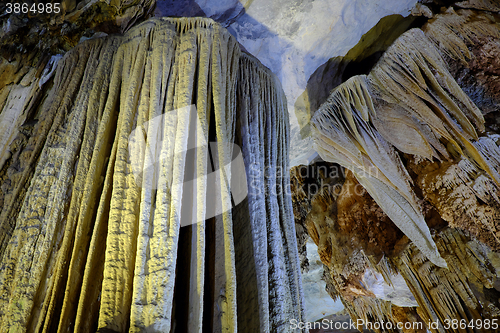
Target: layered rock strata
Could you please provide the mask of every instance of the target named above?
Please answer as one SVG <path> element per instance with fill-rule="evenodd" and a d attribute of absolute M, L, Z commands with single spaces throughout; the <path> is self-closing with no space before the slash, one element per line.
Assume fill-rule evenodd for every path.
<path fill-rule="evenodd" d="M 30 71 L 19 80 L 6 83 L 0 92 L 6 98 L 0 113 L 1 134 L 0 293 L 0 331 L 33 332 L 72 331 L 76 332 L 201 331 L 286 332 L 289 318 L 303 319 L 302 292 L 290 194 L 284 190 L 288 185 L 288 124 L 286 101 L 280 86 L 273 74 L 252 57 L 243 53 L 233 37 L 211 19 L 152 19 L 135 27 L 125 34 L 87 40 L 68 52 L 53 68 L 47 65 L 46 76 L 41 74 L 44 67 Z M 235 181 L 242 176 L 232 172 L 238 145 L 241 149 L 248 185 L 248 197 L 238 204 L 232 191 Z M 148 141 L 147 147 L 158 149 L 151 156 L 134 145 L 132 138 Z M 191 144 L 202 146 L 214 141 L 217 153 L 190 149 Z M 219 171 L 213 192 L 208 183 L 210 167 Z M 189 117 L 197 118 L 200 127 L 193 131 Z M 216 214 L 210 215 L 210 202 L 217 203 Z M 188 167 L 194 168 L 194 177 L 186 178 Z M 186 181 L 192 187 L 178 186 Z"/>

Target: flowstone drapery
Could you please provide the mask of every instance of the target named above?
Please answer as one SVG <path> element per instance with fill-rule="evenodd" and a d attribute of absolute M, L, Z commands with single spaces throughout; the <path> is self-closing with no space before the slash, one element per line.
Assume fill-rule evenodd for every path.
<path fill-rule="evenodd" d="M 9 96 L 0 113 L 1 134 L 0 167 L 2 209 L 0 215 L 0 331 L 33 332 L 75 331 L 132 332 L 200 332 L 205 331 L 286 332 L 289 318 L 303 319 L 301 283 L 290 196 L 285 190 L 290 180 L 282 170 L 288 170 L 288 117 L 284 94 L 273 74 L 252 57 L 241 52 L 239 45 L 227 31 L 209 19 L 168 19 L 149 19 L 123 35 L 86 40 L 60 59 L 52 81 L 34 71 L 2 89 L 0 94 Z M 129 149 L 131 132 L 139 128 L 146 139 L 151 132 L 140 125 L 163 115 L 169 115 L 164 124 L 157 179 L 144 171 L 141 184 L 134 172 L 134 150 Z M 248 198 L 239 204 L 231 202 L 231 180 L 242 176 L 220 166 L 232 165 L 234 143 L 241 147 L 248 183 Z M 161 184 L 183 183 L 188 162 L 195 165 L 194 196 L 190 198 L 192 206 L 186 206 L 187 191 L 181 186 L 145 186 L 155 178 Z M 189 158 L 189 140 L 216 143 L 218 153 L 209 156 L 202 148 Z M 195 136 L 181 111 L 193 104 L 202 130 Z M 219 191 L 207 191 L 207 165 L 223 170 L 217 179 Z M 218 202 L 223 213 L 214 217 L 204 214 L 209 200 Z M 180 228 L 186 213 L 191 221 L 205 221 Z"/>

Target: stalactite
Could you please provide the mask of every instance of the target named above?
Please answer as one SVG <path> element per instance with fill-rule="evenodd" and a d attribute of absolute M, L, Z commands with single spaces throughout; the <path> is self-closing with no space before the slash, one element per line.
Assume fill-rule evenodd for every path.
<path fill-rule="evenodd" d="M 326 268 L 327 286 L 332 297 L 340 297 L 352 317 L 378 322 L 407 320 L 424 323 L 430 332 L 488 332 L 496 329 L 481 324 L 500 317 L 498 278 L 499 218 L 500 207 L 498 194 L 500 165 L 499 137 L 485 123 L 482 112 L 456 82 L 449 64 L 472 63 L 477 52 L 473 44 L 500 39 L 498 24 L 490 13 L 450 9 L 431 20 L 421 29 L 412 29 L 401 36 L 386 52 L 368 75 L 353 77 L 335 90 L 313 117 L 313 131 L 318 151 L 325 160 L 338 163 L 349 169 L 340 195 L 325 205 L 318 204 L 313 197 L 305 220 L 316 221 L 308 233 L 318 245 L 318 251 Z M 402 276 L 418 304 L 417 308 L 392 309 L 386 301 L 378 298 L 362 278 L 369 270 L 379 273 L 388 285 L 394 283 L 396 273 Z M 414 223 L 413 228 L 426 229 L 429 242 L 448 268 L 439 267 L 429 251 L 401 226 L 401 220 L 395 220 L 397 205 L 402 201 L 413 208 L 423 223 Z M 393 206 L 380 199 L 382 195 L 390 197 L 390 191 L 400 192 L 399 197 L 393 196 Z M 366 189 L 370 196 L 363 195 L 354 190 L 358 180 Z M 409 237 L 391 232 L 392 221 Z M 449 325 L 453 320 L 470 324 L 466 329 Z M 384 184 L 383 191 L 373 188 L 377 182 Z M 371 243 L 383 248 L 381 256 Z M 368 149 L 370 141 L 376 141 L 374 148 Z M 329 239 L 327 250 L 321 239 Z M 386 214 L 375 214 L 381 207 Z M 385 155 L 392 161 L 384 163 Z M 368 200 L 371 196 L 378 205 Z M 387 226 L 387 215 L 392 220 Z M 380 232 L 380 225 L 387 227 Z"/>
<path fill-rule="evenodd" d="M 436 238 L 436 243 L 440 251 L 447 261 L 449 270 L 433 266 L 414 246 L 408 247 L 394 263 L 397 268 L 405 278 L 419 305 L 417 312 L 425 322 L 440 322 L 440 329 L 432 328 L 431 332 L 441 332 L 447 320 L 465 321 L 470 324 L 472 320 L 477 331 L 491 332 L 491 328 L 479 327 L 479 322 L 485 322 L 491 318 L 499 317 L 498 299 L 493 299 L 499 292 L 493 287 L 498 280 L 498 255 L 486 246 L 458 229 L 446 228 Z M 448 332 L 461 332 L 460 328 L 453 328 L 449 327 Z"/>
<path fill-rule="evenodd" d="M 286 190 L 288 184 L 288 117 L 285 97 L 277 79 L 255 59 L 241 52 L 236 40 L 223 28 L 209 19 L 168 19 L 147 20 L 124 35 L 87 40 L 69 52 L 59 62 L 51 87 L 41 91 L 46 97 L 36 113 L 26 116 L 27 106 L 6 104 L 0 113 L 0 119 L 18 119 L 9 127 L 10 134 L 2 136 L 1 158 L 8 162 L 2 167 L 14 166 L 6 151 L 14 151 L 12 138 L 24 120 L 36 115 L 38 122 L 22 154 L 28 154 L 17 177 L 2 169 L 3 189 L 8 190 L 0 217 L 2 228 L 0 274 L 0 331 L 41 332 L 66 331 L 82 332 L 95 331 L 211 331 L 286 332 L 289 318 L 303 319 L 303 298 L 290 195 Z M 233 207 L 235 183 L 241 175 L 232 173 L 234 142 L 241 146 L 249 187 L 249 198 Z M 131 138 L 152 140 L 159 134 L 158 156 L 147 155 Z M 214 140 L 217 148 L 210 158 L 206 150 L 197 149 L 193 160 L 189 153 L 192 142 L 200 146 Z M 218 191 L 212 193 L 207 182 L 207 169 L 211 164 L 221 175 L 216 178 Z M 191 188 L 181 185 L 192 162 L 196 176 Z M 14 97 L 16 89 L 40 89 L 36 82 L 27 88 L 5 87 Z M 216 202 L 221 215 L 210 215 L 210 202 Z M 157 162 L 155 169 L 136 174 L 152 162 Z M 200 127 L 193 131 L 190 124 L 197 115 Z M 258 177 L 258 187 L 251 187 L 253 177 Z M 155 128 L 162 116 L 160 131 Z M 181 229 L 181 219 L 189 224 Z"/>
<path fill-rule="evenodd" d="M 335 90 L 325 104 L 318 110 L 313 119 L 313 124 L 317 147 L 318 151 L 325 160 L 339 163 L 352 171 L 358 180 L 395 223 L 437 265 L 446 266 L 445 262 L 440 258 L 415 198 L 410 187 L 410 178 L 392 146 L 372 127 L 368 124 L 369 114 L 376 112 L 367 88 L 364 76 L 352 78 Z"/>
<path fill-rule="evenodd" d="M 461 158 L 455 163 L 447 162 L 438 167 L 427 161 L 416 159 L 409 159 L 408 168 L 417 174 L 416 185 L 422 189 L 424 199 L 431 203 L 437 210 L 442 218 L 451 226 L 467 231 L 496 251 L 500 246 L 497 222 L 500 215 L 500 205 L 497 186 L 490 178 L 480 172 L 475 165 L 465 158 Z M 489 160 L 498 162 L 498 148 L 491 138 L 486 136 L 475 142 L 478 147 Z M 492 152 L 494 156 L 487 156 Z"/>
<path fill-rule="evenodd" d="M 472 56 L 466 44 L 475 38 L 481 36 L 488 36 L 500 38 L 500 27 L 496 24 L 491 24 L 490 20 L 487 15 L 483 14 L 475 15 L 471 17 L 471 12 L 466 12 L 462 11 L 459 16 L 451 7 L 445 13 L 438 15 L 431 20 L 430 24 L 426 25 L 425 30 L 426 36 L 434 42 L 440 52 L 453 58 L 461 60 L 465 65 Z"/>
<path fill-rule="evenodd" d="M 336 89 L 313 117 L 314 136 L 318 151 L 325 160 L 339 163 L 354 172 L 359 181 L 402 231 L 436 264 L 442 266 L 446 265 L 437 252 L 410 185 L 410 179 L 393 146 L 403 152 L 427 158 L 449 159 L 451 154 L 459 153 L 472 161 L 477 168 L 484 171 L 498 184 L 500 178 L 494 162 L 485 157 L 480 145 L 474 144 L 479 138 L 477 132 L 484 133 L 484 120 L 480 111 L 458 85 L 450 74 L 439 51 L 420 29 L 412 29 L 405 33 L 389 48 L 368 76 L 353 77 Z M 440 24 L 426 30 L 433 40 L 439 42 L 438 37 L 442 28 L 460 26 L 460 20 L 455 17 L 439 20 Z M 438 44 L 449 54 L 458 58 L 458 50 L 467 49 L 463 41 L 454 43 L 447 39 L 447 43 Z M 482 34 L 495 29 L 488 25 L 477 23 L 467 28 L 466 36 L 475 33 Z M 447 144 L 448 152 L 442 145 Z"/>
<path fill-rule="evenodd" d="M 496 0 L 466 0 L 457 3 L 457 6 L 464 8 L 471 8 L 488 11 L 496 12 L 500 12 L 500 6 Z"/>

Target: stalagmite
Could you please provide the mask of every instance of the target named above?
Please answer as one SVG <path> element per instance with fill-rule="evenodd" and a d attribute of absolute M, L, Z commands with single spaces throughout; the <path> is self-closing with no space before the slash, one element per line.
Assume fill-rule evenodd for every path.
<path fill-rule="evenodd" d="M 117 332 L 200 332 L 204 331 L 245 332 L 287 332 L 290 318 L 303 319 L 303 298 L 288 179 L 288 116 L 284 94 L 275 76 L 252 57 L 242 52 L 234 37 L 210 19 L 163 19 L 149 19 L 123 35 L 86 40 L 65 55 L 58 63 L 53 79 L 42 85 L 29 76 L 19 85 L 7 85 L 0 93 L 10 96 L 0 111 L 2 131 L 0 152 L 3 207 L 0 214 L 0 331 L 37 332 L 88 331 Z M 248 198 L 237 198 L 237 185 L 246 170 Z M 17 134 L 31 121 L 36 123 L 27 139 Z M 17 97 L 41 93 L 38 109 L 30 100 Z M 244 164 L 238 164 L 238 156 L 243 156 Z"/>

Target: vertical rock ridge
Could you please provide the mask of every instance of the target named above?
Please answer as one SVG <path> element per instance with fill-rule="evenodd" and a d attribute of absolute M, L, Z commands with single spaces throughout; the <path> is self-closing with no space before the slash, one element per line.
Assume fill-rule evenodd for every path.
<path fill-rule="evenodd" d="M 253 277 L 258 300 L 251 306 L 242 305 L 238 312 L 244 314 L 242 320 L 252 325 L 252 316 L 260 315 L 260 325 L 255 327 L 253 331 L 268 332 L 285 332 L 289 330 L 289 318 L 304 320 L 303 295 L 299 271 L 299 265 L 295 233 L 295 228 L 287 221 L 293 221 L 288 170 L 288 145 L 289 129 L 287 119 L 286 99 L 275 76 L 267 69 L 259 65 L 256 59 L 246 54 L 241 54 L 240 79 L 238 83 L 237 91 L 241 129 L 241 139 L 249 185 L 248 206 L 250 213 L 250 230 L 254 253 L 252 266 L 252 271 L 244 269 Z M 255 142 L 259 137 L 265 139 L 260 143 Z M 266 167 L 266 161 L 271 161 L 270 165 Z M 244 261 L 239 264 L 245 265 Z"/>
<path fill-rule="evenodd" d="M 498 24 L 492 24 L 491 16 L 486 13 L 479 14 L 468 10 L 459 10 L 457 15 L 453 8 L 449 8 L 446 12 L 435 16 L 424 28 L 425 34 L 439 47 L 439 51 L 455 59 L 458 59 L 466 64 L 468 60 L 473 58 L 466 44 L 471 42 L 476 38 L 480 36 L 489 36 L 499 38 L 500 34 L 500 30 Z"/>
<path fill-rule="evenodd" d="M 499 293 L 492 287 L 498 278 L 497 274 L 498 268 L 496 262 L 498 254 L 491 251 L 488 247 L 476 240 L 472 239 L 463 232 L 457 229 L 447 228 L 436 237 L 436 242 L 440 251 L 448 262 L 448 270 L 433 266 L 420 254 L 416 253 L 413 245 L 407 248 L 400 256 L 400 260 L 394 263 L 404 277 L 419 304 L 417 311 L 424 322 L 434 322 L 439 319 L 442 324 L 447 320 L 464 320 L 469 323 L 473 320 L 477 321 L 486 322 L 485 318 L 494 318 L 499 315 L 497 302 L 487 298 L 488 293 L 492 296 Z M 479 327 L 478 331 L 490 331 L 486 328 Z M 456 328 L 450 331 L 461 331 Z M 483 292 L 482 288 L 486 288 Z"/>
<path fill-rule="evenodd" d="M 165 18 L 146 21 L 123 35 L 87 40 L 66 54 L 58 65 L 50 88 L 37 90 L 38 82 L 19 88 L 9 85 L 1 93 L 16 95 L 15 89 L 31 89 L 47 95 L 37 114 L 39 118 L 27 150 L 31 151 L 19 177 L 9 179 L 9 192 L 0 216 L 2 230 L 0 286 L 0 331 L 41 332 L 64 331 L 166 332 L 171 331 L 254 331 L 250 319 L 261 332 L 287 332 L 289 318 L 303 319 L 303 300 L 288 178 L 288 116 L 284 94 L 275 76 L 255 59 L 241 52 L 235 38 L 213 20 L 196 18 L 178 19 Z M 9 134 L 1 136 L 3 168 L 11 165 L 9 151 L 17 139 L 12 140 L 25 118 L 28 101 L 18 106 L 6 102 L 0 114 Z M 236 148 L 240 144 L 248 178 L 249 198 L 238 204 L 232 191 L 240 175 L 232 173 Z M 220 171 L 213 194 L 207 179 L 208 168 Z M 260 173 L 259 194 L 252 194 L 252 172 Z M 193 159 L 191 146 L 206 146 L 212 139 L 216 152 L 197 148 Z M 248 269 L 236 261 L 241 257 L 254 264 Z M 212 202 L 217 203 L 220 214 L 212 218 Z M 133 142 L 148 139 L 146 151 Z M 197 178 L 190 182 L 188 171 L 192 169 Z M 256 282 L 253 286 L 240 283 L 249 279 Z M 199 121 L 200 128 L 192 128 L 194 120 Z M 255 296 L 259 302 L 245 303 Z M 249 312 L 241 312 L 247 305 Z"/>

